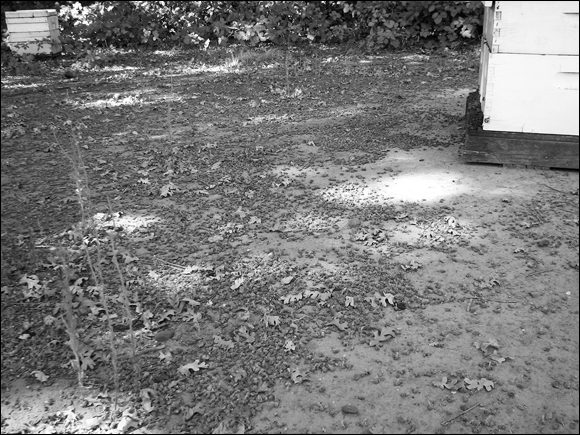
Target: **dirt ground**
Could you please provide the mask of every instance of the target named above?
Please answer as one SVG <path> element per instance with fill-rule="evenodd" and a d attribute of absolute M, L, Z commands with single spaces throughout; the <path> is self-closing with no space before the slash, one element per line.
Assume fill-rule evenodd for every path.
<path fill-rule="evenodd" d="M 2 76 L 2 433 L 577 433 L 579 421 L 578 171 L 467 164 L 461 160 L 466 96 L 477 87 L 478 52 L 395 53 L 367 57 L 322 49 L 294 55 L 287 78 L 281 53 L 196 58 L 191 55 L 160 53 L 123 58 L 99 71 L 74 70 L 74 79 L 64 79 L 62 64 L 40 77 Z M 67 154 L 71 155 L 73 130 L 86 166 L 90 189 L 86 196 L 104 254 L 103 265 L 119 357 L 120 390 L 116 409 L 107 320 L 73 227 L 81 218 Z M 67 248 L 75 275 L 71 283 L 86 376 L 80 388 L 62 322 L 61 279 L 57 247 Z M 130 296 L 138 367 L 132 363 L 127 317 L 119 300 L 120 281 L 112 262 L 113 240 Z"/>

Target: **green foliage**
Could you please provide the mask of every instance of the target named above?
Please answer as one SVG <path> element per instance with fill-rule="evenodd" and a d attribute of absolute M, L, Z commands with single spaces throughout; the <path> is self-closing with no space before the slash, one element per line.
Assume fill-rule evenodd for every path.
<path fill-rule="evenodd" d="M 269 43 L 280 45 L 315 42 L 329 43 L 356 42 L 368 49 L 396 48 L 411 44 L 418 44 L 428 49 L 476 38 L 481 31 L 483 7 L 481 2 L 437 1 L 141 1 L 119 1 L 79 2 L 67 1 L 57 5 L 64 51 L 81 57 L 94 56 L 96 48 L 177 47 L 198 46 L 205 49 L 211 43 L 223 44 L 229 41 L 238 41 L 250 45 Z M 5 2 L 21 8 L 25 2 Z M 44 5 L 49 2 L 32 2 Z"/>

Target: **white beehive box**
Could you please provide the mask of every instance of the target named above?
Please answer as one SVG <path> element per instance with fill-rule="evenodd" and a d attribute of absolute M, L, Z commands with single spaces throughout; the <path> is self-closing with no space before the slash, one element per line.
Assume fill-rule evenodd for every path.
<path fill-rule="evenodd" d="M 528 1 L 485 1 L 484 34 L 480 64 L 479 86 L 484 117 L 483 130 L 492 131 L 570 135 L 579 135 L 579 1 L 532 2 Z"/>
<path fill-rule="evenodd" d="M 5 12 L 7 28 L 9 34 L 8 43 L 11 49 L 19 54 L 26 54 L 24 53 L 37 54 L 41 53 L 48 54 L 57 53 L 61 51 L 61 45 L 59 35 L 59 26 L 57 12 L 53 9 L 46 9 L 44 10 L 27 10 L 11 12 Z"/>

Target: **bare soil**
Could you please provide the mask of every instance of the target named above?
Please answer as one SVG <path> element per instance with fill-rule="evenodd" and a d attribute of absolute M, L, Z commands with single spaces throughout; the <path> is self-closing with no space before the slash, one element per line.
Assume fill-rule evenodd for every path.
<path fill-rule="evenodd" d="M 43 77 L 2 77 L 2 433 L 577 433 L 579 420 L 578 171 L 467 164 L 461 161 L 466 96 L 477 87 L 478 52 L 390 53 L 379 56 L 347 55 L 333 48 L 293 54 L 287 79 L 283 54 L 231 56 L 222 51 L 201 58 L 191 53 L 117 54 L 115 64 L 91 72 L 66 65 L 74 79 L 66 79 L 62 65 L 50 66 Z M 120 388 L 116 409 L 107 324 L 74 228 L 81 218 L 69 156 L 73 147 L 72 130 L 77 136 L 91 186 L 88 200 L 104 255 L 103 262 L 119 358 Z M 68 248 L 74 268 L 74 307 L 87 370 L 80 387 L 61 319 L 63 312 L 57 247 Z M 136 367 L 132 362 L 127 317 L 118 298 L 120 282 L 112 263 L 111 242 L 113 238 L 131 297 L 132 321 L 137 347 Z"/>

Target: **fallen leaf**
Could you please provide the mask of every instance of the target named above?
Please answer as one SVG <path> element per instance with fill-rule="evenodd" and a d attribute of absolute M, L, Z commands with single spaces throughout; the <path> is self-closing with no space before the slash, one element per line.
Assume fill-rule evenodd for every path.
<path fill-rule="evenodd" d="M 187 375 L 191 374 L 191 371 L 196 372 L 200 370 L 202 368 L 206 368 L 209 366 L 205 363 L 200 363 L 199 360 L 195 360 L 194 362 L 181 366 L 178 368 L 178 372 L 184 375 Z"/>
<path fill-rule="evenodd" d="M 295 276 L 290 276 L 283 278 L 281 281 L 282 284 L 285 285 L 289 284 L 293 281 L 294 277 Z"/>
<path fill-rule="evenodd" d="M 194 407 L 186 407 L 184 415 L 184 417 L 186 421 L 192 418 L 194 414 L 198 414 L 203 415 L 204 413 L 204 409 L 200 402 Z"/>
<path fill-rule="evenodd" d="M 128 411 L 124 411 L 120 421 L 117 426 L 116 430 L 122 433 L 126 433 L 129 429 L 134 428 L 138 429 L 139 428 L 137 415 L 132 414 Z"/>
<path fill-rule="evenodd" d="M 290 371 L 292 381 L 298 384 L 308 380 L 305 374 L 301 372 L 302 371 L 298 368 L 293 368 L 295 369 L 288 368 L 289 373 Z"/>
<path fill-rule="evenodd" d="M 230 349 L 234 348 L 234 344 L 233 341 L 229 340 L 223 340 L 220 336 L 216 335 L 213 336 L 214 340 L 214 344 L 215 343 L 219 346 L 224 347 L 228 349 Z"/>
<path fill-rule="evenodd" d="M 171 353 L 172 352 L 168 351 L 165 353 L 162 351 L 160 351 L 159 359 L 162 361 L 165 361 L 168 365 L 172 360 L 173 358 Z"/>
<path fill-rule="evenodd" d="M 339 319 L 334 318 L 332 322 L 328 323 L 326 326 L 336 326 L 339 330 L 343 331 L 347 329 L 348 325 L 346 322 L 342 324 L 337 320 Z"/>
<path fill-rule="evenodd" d="M 280 320 L 279 316 L 275 316 L 265 315 L 265 322 L 267 326 L 277 326 L 280 324 Z"/>
<path fill-rule="evenodd" d="M 284 346 L 284 351 L 286 352 L 290 352 L 295 350 L 295 345 L 291 340 L 287 340 Z"/>
<path fill-rule="evenodd" d="M 145 411 L 148 413 L 152 412 L 155 409 L 152 405 L 152 399 L 153 397 L 154 399 L 157 394 L 155 390 L 149 388 L 145 388 L 140 391 L 140 396 L 142 399 L 142 405 Z"/>
<path fill-rule="evenodd" d="M 447 385 L 447 377 L 443 377 L 441 381 L 433 381 L 433 385 L 442 389 L 448 388 Z"/>
<path fill-rule="evenodd" d="M 30 373 L 33 375 L 42 383 L 46 382 L 48 380 L 49 376 L 40 371 L 37 370 Z"/>
<path fill-rule="evenodd" d="M 320 292 L 316 291 L 305 290 L 303 293 L 304 297 L 306 298 L 310 298 L 315 299 L 319 296 Z"/>
<path fill-rule="evenodd" d="M 373 331 L 374 338 L 369 342 L 370 347 L 371 346 L 380 346 L 382 342 L 386 341 L 395 337 L 395 333 L 391 330 L 381 329 L 380 332 L 376 330 Z"/>
<path fill-rule="evenodd" d="M 233 285 L 230 287 L 232 290 L 236 290 L 237 289 L 243 284 L 245 280 L 244 277 L 240 277 L 235 280 Z"/>

